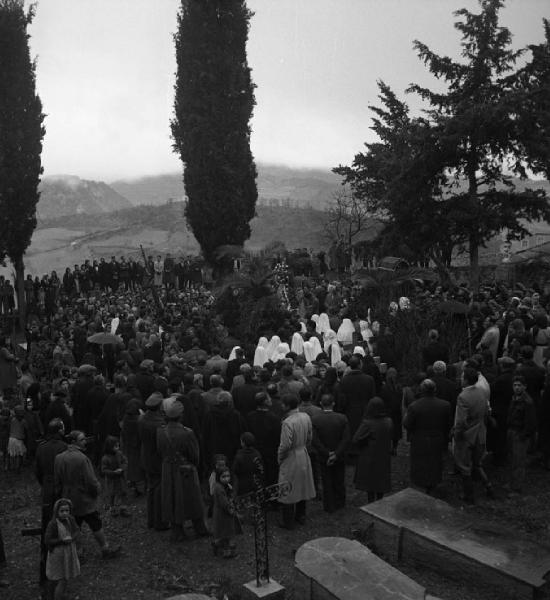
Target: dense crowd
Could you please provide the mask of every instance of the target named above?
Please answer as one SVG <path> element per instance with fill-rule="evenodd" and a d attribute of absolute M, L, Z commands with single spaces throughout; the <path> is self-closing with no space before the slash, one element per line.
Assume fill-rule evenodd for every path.
<path fill-rule="evenodd" d="M 89 526 L 105 559 L 115 557 L 121 548 L 107 541 L 100 512 L 101 496 L 114 516 L 125 517 L 131 509 L 131 496 L 147 495 L 147 527 L 154 530 L 170 529 L 173 543 L 189 538 L 188 522 L 197 536 L 211 536 L 214 555 L 230 558 L 236 555 L 235 537 L 242 526 L 235 499 L 264 486 L 288 481 L 291 491 L 279 499 L 280 525 L 291 530 L 305 521 L 307 501 L 318 498 L 328 514 L 346 508 L 345 465 L 354 465 L 354 484 L 372 502 L 391 491 L 392 457 L 404 435 L 410 447 L 410 482 L 429 494 L 442 482 L 444 459 L 449 447 L 462 482 L 464 502 L 475 501 L 475 480 L 481 481 L 488 496 L 495 494 L 484 467 L 488 450 L 494 464 L 508 466 L 510 495 L 523 493 L 526 469 L 535 461 L 550 469 L 550 333 L 547 297 L 538 289 L 490 285 L 474 296 L 465 286 L 450 287 L 422 284 L 409 296 L 393 303 L 382 317 L 359 307 L 357 284 L 289 279 L 293 306 L 277 331 L 262 329 L 254 346 L 234 340 L 213 310 L 214 296 L 190 270 L 180 271 L 169 255 L 142 269 L 137 261 L 104 261 L 67 271 L 60 282 L 53 274 L 42 289 L 55 288 L 47 302 L 35 294 L 32 280 L 31 315 L 23 357 L 6 337 L 0 346 L 0 385 L 3 397 L 0 413 L 0 447 L 4 469 L 16 470 L 31 462 L 42 487 L 43 579 L 54 581 L 55 599 L 64 596 L 67 580 L 80 573 L 78 535 L 83 522 Z M 464 347 L 453 351 L 434 323 L 417 352 L 422 360 L 414 376 L 404 379 L 399 358 L 399 332 L 393 319 L 436 304 L 460 301 L 469 318 Z"/>

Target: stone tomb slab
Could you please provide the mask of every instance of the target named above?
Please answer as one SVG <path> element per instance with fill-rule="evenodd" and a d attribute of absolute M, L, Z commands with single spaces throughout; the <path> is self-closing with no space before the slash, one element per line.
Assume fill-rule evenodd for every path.
<path fill-rule="evenodd" d="M 295 573 L 294 600 L 427 600 L 426 592 L 423 587 L 378 557 L 362 544 L 356 541 L 343 538 L 330 537 L 311 540 L 300 547 L 295 556 Z"/>
<path fill-rule="evenodd" d="M 488 525 L 443 502 L 416 490 L 408 488 L 360 508 L 373 523 L 373 540 L 376 548 L 391 560 L 401 560 L 428 567 L 454 579 L 461 578 L 476 583 L 499 586 L 505 594 L 514 597 L 530 598 L 547 583 L 550 572 L 550 548 L 539 545 L 524 539 L 516 532 Z"/>

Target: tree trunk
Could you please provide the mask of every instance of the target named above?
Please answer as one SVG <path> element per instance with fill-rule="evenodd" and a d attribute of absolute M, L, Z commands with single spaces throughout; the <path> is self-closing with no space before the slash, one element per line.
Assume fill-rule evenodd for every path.
<path fill-rule="evenodd" d="M 26 328 L 26 314 L 27 310 L 26 303 L 24 285 L 24 262 L 22 256 L 12 263 L 15 269 L 16 279 L 15 285 L 17 297 L 17 301 L 19 317 L 19 325 L 21 333 L 24 333 Z"/>
<path fill-rule="evenodd" d="M 470 264 L 470 283 L 472 291 L 477 292 L 479 288 L 479 279 L 480 275 L 479 264 L 479 245 L 476 236 L 470 236 L 469 244 Z"/>

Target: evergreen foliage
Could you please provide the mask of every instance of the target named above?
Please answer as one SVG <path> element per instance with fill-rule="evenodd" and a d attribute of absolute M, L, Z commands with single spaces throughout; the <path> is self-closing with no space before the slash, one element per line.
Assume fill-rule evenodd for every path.
<path fill-rule="evenodd" d="M 256 168 L 250 148 L 250 121 L 255 103 L 250 69 L 247 62 L 246 47 L 251 12 L 247 8 L 245 0 L 182 0 L 178 21 L 178 31 L 175 36 L 177 64 L 177 76 L 175 90 L 175 117 L 171 123 L 174 148 L 179 154 L 184 166 L 184 183 L 187 196 L 186 218 L 208 262 L 216 263 L 216 248 L 223 245 L 243 245 L 251 233 L 249 222 L 254 217 L 257 197 Z"/>
<path fill-rule="evenodd" d="M 22 285 L 23 271 L 23 256 L 30 243 L 36 224 L 36 205 L 39 199 L 38 187 L 42 170 L 41 161 L 42 141 L 45 133 L 41 101 L 35 90 L 35 64 L 30 57 L 27 29 L 34 15 L 32 6 L 26 14 L 21 0 L 0 0 L 0 255 L 9 257 L 15 267 L 18 283 Z M 23 298 L 22 290 L 18 284 L 19 306 L 22 306 Z"/>
<path fill-rule="evenodd" d="M 413 42 L 418 55 L 436 78 L 446 83 L 446 91 L 438 92 L 413 84 L 408 91 L 418 93 L 429 105 L 424 117 L 411 120 L 407 106 L 381 83 L 382 109 L 374 109 L 377 115 L 373 128 L 381 138 L 379 144 L 367 144 L 367 152 L 356 156 L 352 166 L 337 169 L 360 195 L 390 215 L 389 221 L 396 239 L 407 239 L 420 251 L 424 245 L 426 255 L 434 259 L 434 249 L 439 248 L 442 264 L 448 262 L 453 245 L 468 242 L 473 285 L 477 285 L 479 275 L 478 248 L 504 229 L 512 239 L 527 235 L 524 220 L 550 219 L 550 212 L 544 190 L 515 191 L 511 174 L 526 178 L 526 165 L 540 172 L 541 164 L 530 157 L 536 147 L 541 158 L 549 144 L 539 136 L 537 146 L 532 145 L 532 126 L 518 126 L 522 113 L 531 125 L 540 124 L 547 114 L 527 106 L 525 101 L 539 72 L 529 77 L 514 65 L 524 52 L 511 49 L 511 31 L 499 25 L 499 12 L 503 5 L 502 0 L 480 0 L 481 13 L 475 14 L 463 9 L 456 11 L 455 28 L 462 34 L 460 62 L 437 54 L 420 41 Z M 540 68 L 540 60 L 532 69 Z"/>

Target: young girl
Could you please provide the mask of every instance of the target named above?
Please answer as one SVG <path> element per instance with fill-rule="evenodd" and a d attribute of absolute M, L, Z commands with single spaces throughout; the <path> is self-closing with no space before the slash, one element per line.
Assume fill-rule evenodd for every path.
<path fill-rule="evenodd" d="M 214 467 L 209 477 L 208 482 L 209 502 L 207 518 L 212 518 L 213 514 L 213 501 L 214 491 L 217 480 L 217 472 L 228 467 L 227 463 L 227 459 L 225 455 L 221 454 L 214 454 Z"/>
<path fill-rule="evenodd" d="M 233 539 L 235 535 L 242 532 L 232 500 L 233 494 L 231 483 L 231 474 L 229 468 L 220 468 L 216 474 L 216 481 L 213 492 L 213 519 L 212 524 L 214 540 L 212 544 L 214 555 L 220 555 L 224 558 L 232 558 L 236 556 L 236 548 Z"/>
<path fill-rule="evenodd" d="M 76 538 L 81 533 L 72 514 L 72 502 L 68 499 L 62 498 L 56 501 L 53 511 L 53 517 L 46 528 L 44 540 L 48 551 L 46 563 L 46 575 L 49 580 L 55 583 L 54 600 L 63 600 L 69 579 L 77 577 L 80 573 L 80 565 L 76 545 Z"/>
<path fill-rule="evenodd" d="M 130 516 L 126 506 L 127 492 L 125 477 L 127 466 L 127 459 L 121 451 L 118 439 L 113 436 L 107 436 L 104 445 L 104 453 L 101 462 L 101 471 L 105 478 L 105 494 L 112 516 Z"/>

